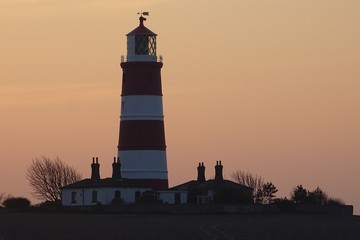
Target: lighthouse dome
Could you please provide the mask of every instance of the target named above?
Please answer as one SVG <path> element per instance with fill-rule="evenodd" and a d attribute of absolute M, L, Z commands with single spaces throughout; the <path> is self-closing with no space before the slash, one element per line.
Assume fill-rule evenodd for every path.
<path fill-rule="evenodd" d="M 127 62 L 157 62 L 156 49 L 156 38 L 157 34 L 156 34 L 143 25 L 145 20 L 147 19 L 140 15 L 139 22 L 140 22 L 139 26 L 127 34 Z"/>

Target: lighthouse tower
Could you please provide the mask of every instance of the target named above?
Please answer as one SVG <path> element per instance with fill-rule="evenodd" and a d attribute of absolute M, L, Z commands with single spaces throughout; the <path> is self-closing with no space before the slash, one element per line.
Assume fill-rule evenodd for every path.
<path fill-rule="evenodd" d="M 157 190 L 168 188 L 168 178 L 163 113 L 161 75 L 162 62 L 158 60 L 156 53 L 156 34 L 144 26 L 145 18 L 141 15 L 139 19 L 140 23 L 139 26 L 127 34 L 127 56 L 125 60 L 122 56 L 121 68 L 123 69 L 121 104 L 120 127 L 119 135 L 118 154 L 121 164 L 121 173 L 123 178 L 131 179 L 139 186 L 147 186 Z"/>

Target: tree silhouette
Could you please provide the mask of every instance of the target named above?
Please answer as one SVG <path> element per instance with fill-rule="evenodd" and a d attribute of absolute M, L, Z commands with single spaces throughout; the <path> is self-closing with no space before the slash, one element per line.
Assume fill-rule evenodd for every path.
<path fill-rule="evenodd" d="M 293 191 L 291 195 L 291 199 L 296 203 L 305 203 L 307 202 L 307 198 L 308 192 L 302 185 L 298 185 L 297 187 L 293 189 Z"/>
<path fill-rule="evenodd" d="M 312 191 L 308 191 L 300 185 L 299 185 L 295 188 L 294 188 L 292 193 L 291 194 L 291 198 L 295 203 L 317 205 L 344 205 L 345 203 L 340 199 L 339 199 L 328 197 L 328 195 L 319 187 Z"/>
<path fill-rule="evenodd" d="M 27 178 L 33 190 L 32 195 L 36 198 L 40 200 L 51 201 L 55 201 L 60 200 L 61 196 L 61 192 L 60 188 L 67 185 L 75 182 L 81 180 L 81 175 L 73 168 L 65 164 L 62 160 L 57 157 L 52 160 L 47 157 L 43 156 L 40 158 L 36 158 L 32 160 L 32 164 L 30 166 L 27 170 Z"/>
<path fill-rule="evenodd" d="M 240 184 L 253 188 L 253 197 L 256 198 L 256 194 L 257 196 L 259 189 L 260 191 L 263 185 L 264 185 L 264 181 L 262 177 L 257 175 L 255 175 L 249 172 L 246 172 L 238 170 L 231 174 L 231 179 Z"/>
<path fill-rule="evenodd" d="M 276 196 L 276 194 L 278 191 L 278 189 L 274 186 L 272 182 L 268 182 L 264 184 L 263 184 L 261 188 L 257 190 L 255 197 L 255 202 L 258 203 L 265 204 L 269 204 L 273 203 Z"/>
<path fill-rule="evenodd" d="M 318 187 L 313 191 L 308 191 L 307 200 L 307 202 L 311 204 L 322 205 L 327 204 L 328 198 L 327 194 L 321 189 Z"/>

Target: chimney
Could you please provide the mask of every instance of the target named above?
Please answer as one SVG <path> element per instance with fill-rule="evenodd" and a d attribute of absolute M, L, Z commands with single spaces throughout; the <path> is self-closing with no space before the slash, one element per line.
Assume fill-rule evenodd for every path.
<path fill-rule="evenodd" d="M 98 162 L 98 157 L 93 157 L 93 163 L 91 165 L 92 172 L 91 173 L 91 179 L 94 180 L 100 180 L 100 172 L 99 174 L 100 164 Z"/>
<path fill-rule="evenodd" d="M 223 181 L 223 173 L 222 175 L 223 166 L 221 165 L 221 161 L 216 161 L 215 172 L 215 180 L 219 181 Z"/>
<path fill-rule="evenodd" d="M 112 165 L 113 170 L 112 173 L 112 178 L 115 179 L 121 179 L 121 164 L 119 158 L 114 157 L 114 161 Z"/>
<path fill-rule="evenodd" d="M 198 173 L 197 181 L 200 182 L 204 182 L 206 181 L 205 176 L 205 167 L 203 162 L 198 164 L 200 165 L 197 167 Z"/>

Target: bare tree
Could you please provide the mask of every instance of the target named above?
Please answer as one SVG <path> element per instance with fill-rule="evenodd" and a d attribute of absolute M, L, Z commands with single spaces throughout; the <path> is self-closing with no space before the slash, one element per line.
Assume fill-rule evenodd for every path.
<path fill-rule="evenodd" d="M 12 197 L 13 196 L 9 194 L 5 194 L 3 191 L 1 194 L 0 192 L 0 207 L 1 207 L 5 206 L 3 205 L 4 201 Z"/>
<path fill-rule="evenodd" d="M 32 195 L 39 200 L 54 201 L 60 200 L 61 196 L 61 192 L 60 188 L 67 185 L 75 182 L 81 180 L 81 176 L 74 168 L 67 165 L 58 157 L 52 160 L 47 157 L 43 156 L 40 158 L 36 158 L 32 160 L 32 164 L 30 166 L 27 170 L 27 178 L 33 190 Z"/>
<path fill-rule="evenodd" d="M 254 193 L 259 189 L 261 189 L 264 184 L 264 181 L 262 177 L 257 175 L 255 175 L 249 172 L 246 172 L 238 170 L 231 174 L 231 179 L 240 184 L 253 188 L 254 192 Z"/>
<path fill-rule="evenodd" d="M 231 179 L 240 184 L 244 185 L 253 189 L 252 194 L 253 199 L 256 201 L 260 196 L 261 195 L 262 197 L 262 188 L 264 184 L 265 183 L 263 178 L 260 176 L 252 174 L 252 173 L 239 170 L 237 170 L 231 174 Z"/>

